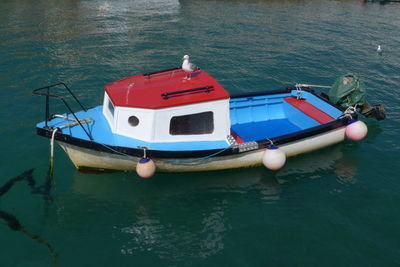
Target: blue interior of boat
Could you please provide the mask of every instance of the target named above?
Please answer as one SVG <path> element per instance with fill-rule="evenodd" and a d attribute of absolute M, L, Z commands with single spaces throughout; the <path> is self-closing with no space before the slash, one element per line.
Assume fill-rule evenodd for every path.
<path fill-rule="evenodd" d="M 254 122 L 239 124 L 232 126 L 232 130 L 244 141 L 246 142 L 258 140 L 262 140 L 267 138 L 271 138 L 302 130 L 300 128 L 292 123 L 287 119 L 277 119 L 275 120 L 270 120 L 266 121 Z"/>
<path fill-rule="evenodd" d="M 245 142 L 262 140 L 268 138 L 272 138 L 306 129 L 320 125 L 316 120 L 285 101 L 283 100 L 288 97 L 297 97 L 295 90 L 291 93 L 275 95 L 265 95 L 250 97 L 237 98 L 231 99 L 230 104 L 231 130 Z M 307 102 L 333 118 L 339 117 L 342 113 L 324 101 L 307 92 L 302 92 L 302 96 Z"/>

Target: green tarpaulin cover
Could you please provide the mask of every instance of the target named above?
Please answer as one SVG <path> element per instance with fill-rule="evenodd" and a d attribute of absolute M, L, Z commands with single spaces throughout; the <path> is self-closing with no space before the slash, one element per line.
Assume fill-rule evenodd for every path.
<path fill-rule="evenodd" d="M 357 105 L 357 107 L 361 107 L 365 104 L 366 100 L 366 90 L 364 85 L 355 75 L 351 74 L 346 74 L 346 75 L 339 77 L 335 82 L 332 87 L 329 91 L 328 95 L 331 102 L 343 108 L 348 108 L 349 106 L 353 106 Z"/>

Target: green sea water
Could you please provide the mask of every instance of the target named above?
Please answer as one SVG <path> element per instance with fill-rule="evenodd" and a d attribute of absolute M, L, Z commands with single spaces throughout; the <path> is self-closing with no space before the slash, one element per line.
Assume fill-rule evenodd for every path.
<path fill-rule="evenodd" d="M 50 1 L 0 0 L 0 188 L 0 266 L 316 266 L 400 266 L 400 176 L 399 172 L 400 146 L 400 3 L 361 3 L 357 1 L 309 0 L 224 1 L 128 0 L 115 1 L 87 0 Z M 263 167 L 219 172 L 179 174 L 156 174 L 152 179 L 142 180 L 133 173 L 82 173 L 76 170 L 60 147 L 55 148 L 54 176 L 50 180 L 47 174 L 49 163 L 49 140 L 35 135 L 35 124 L 44 119 L 44 99 L 31 94 L 32 89 L 57 82 L 66 82 L 87 107 L 102 103 L 104 85 L 127 76 L 180 66 L 183 54 L 189 54 L 194 63 L 211 74 L 232 94 L 245 92 L 279 89 L 299 83 L 330 85 L 341 75 L 350 72 L 356 74 L 367 86 L 369 103 L 383 103 L 389 117 L 384 121 L 365 120 L 369 129 L 368 136 L 360 142 L 347 141 L 319 151 L 289 159 L 285 168 L 277 172 L 268 171 Z M 52 102 L 54 109 L 63 108 L 60 103 Z M 379 44 L 383 50 L 382 55 L 375 52 Z"/>

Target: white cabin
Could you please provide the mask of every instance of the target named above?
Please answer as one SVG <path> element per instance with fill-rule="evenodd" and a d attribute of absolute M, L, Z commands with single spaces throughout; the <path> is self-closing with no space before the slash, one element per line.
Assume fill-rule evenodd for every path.
<path fill-rule="evenodd" d="M 174 70 L 134 76 L 106 85 L 103 106 L 103 113 L 109 124 L 113 133 L 149 142 L 215 141 L 225 140 L 230 133 L 229 99 L 229 95 L 210 75 L 203 71 L 194 72 L 190 80 L 186 79 L 186 74 L 179 69 Z"/>

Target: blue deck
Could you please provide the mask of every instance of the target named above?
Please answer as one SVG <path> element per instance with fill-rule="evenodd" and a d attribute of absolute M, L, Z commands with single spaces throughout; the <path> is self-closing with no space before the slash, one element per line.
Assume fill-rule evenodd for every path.
<path fill-rule="evenodd" d="M 291 133 L 302 130 L 301 128 L 297 126 L 292 123 L 287 119 L 275 119 L 277 120 L 272 120 L 256 122 L 252 122 L 240 124 L 232 125 L 232 130 L 246 142 L 253 141 L 262 140 L 268 138 L 272 138 Z"/>

